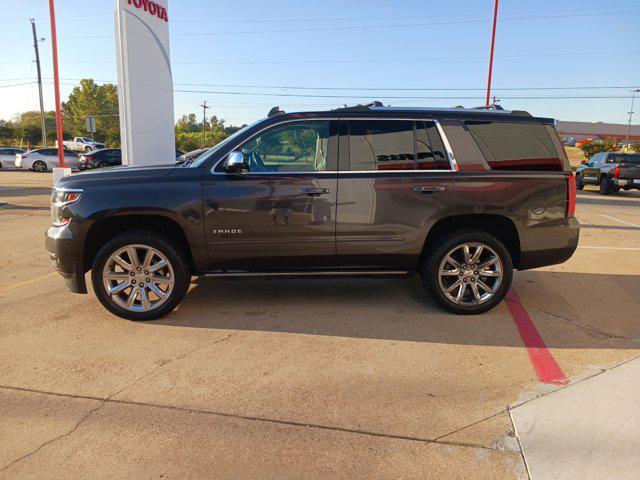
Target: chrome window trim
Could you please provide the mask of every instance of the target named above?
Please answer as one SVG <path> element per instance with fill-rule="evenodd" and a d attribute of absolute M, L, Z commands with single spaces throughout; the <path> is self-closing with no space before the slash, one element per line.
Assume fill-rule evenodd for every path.
<path fill-rule="evenodd" d="M 83 189 L 62 187 L 55 187 L 54 185 L 53 189 L 60 192 L 79 193 L 83 193 L 84 191 Z"/>
<path fill-rule="evenodd" d="M 459 171 L 458 165 L 447 137 L 440 123 L 437 119 L 429 118 L 395 118 L 373 117 L 321 117 L 311 118 L 289 119 L 264 127 L 245 140 L 234 145 L 230 151 L 233 151 L 241 145 L 252 140 L 263 132 L 271 128 L 291 123 L 304 121 L 308 122 L 319 121 L 347 121 L 352 120 L 363 121 L 409 121 L 416 122 L 433 121 L 443 141 L 450 166 L 450 170 L 375 170 L 353 171 L 317 171 L 263 172 L 251 172 L 250 175 L 282 175 L 305 174 L 313 175 L 322 174 L 350 174 L 373 173 L 381 174 L 392 173 L 453 173 Z M 216 172 L 215 170 L 218 166 L 226 157 L 226 155 L 211 167 L 210 174 L 215 175 L 231 175 L 225 172 Z"/>

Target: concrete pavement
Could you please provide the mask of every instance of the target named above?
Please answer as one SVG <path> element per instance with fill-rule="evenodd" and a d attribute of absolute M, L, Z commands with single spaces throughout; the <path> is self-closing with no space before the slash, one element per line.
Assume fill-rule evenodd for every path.
<path fill-rule="evenodd" d="M 537 480 L 553 479 L 558 480 L 579 478 L 583 480 L 618 479 L 637 480 L 640 472 L 640 357 L 571 386 L 512 409 L 511 414 L 531 477 Z"/>
<path fill-rule="evenodd" d="M 417 280 L 291 280 L 195 281 L 185 302 L 169 317 L 150 323 L 132 323 L 109 315 L 92 295 L 67 294 L 59 277 L 52 276 L 41 236 L 48 225 L 49 176 L 22 172 L 0 172 L 0 197 L 11 205 L 0 209 L 0 472 L 0 478 L 61 477 L 236 477 L 528 478 L 508 408 L 557 390 L 559 386 L 540 384 L 505 304 L 480 317 L 458 317 L 444 313 L 425 297 Z M 578 217 L 585 226 L 577 253 L 567 264 L 515 274 L 514 287 L 553 356 L 574 384 L 640 354 L 638 311 L 640 304 L 640 230 L 617 220 L 640 225 L 640 195 L 634 192 L 604 198 L 587 189 L 579 194 Z"/>

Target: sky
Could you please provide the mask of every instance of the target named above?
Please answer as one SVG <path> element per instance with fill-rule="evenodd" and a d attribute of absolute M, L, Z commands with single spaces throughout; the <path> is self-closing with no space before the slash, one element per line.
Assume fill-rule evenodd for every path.
<path fill-rule="evenodd" d="M 203 0 L 169 0 L 170 43 L 174 90 L 198 90 L 203 93 L 174 92 L 175 117 L 188 113 L 202 114 L 198 105 L 205 99 L 213 108 L 207 112 L 225 119 L 228 125 L 238 125 L 262 118 L 276 104 L 286 111 L 318 110 L 379 100 L 392 105 L 447 107 L 458 105 L 469 107 L 483 105 L 487 79 L 493 0 L 387 0 L 327 0 L 311 2 L 296 0 L 237 0 L 230 2 Z M 627 123 L 632 88 L 640 88 L 640 0 L 500 0 L 493 77 L 494 93 L 504 108 L 526 110 L 535 115 L 565 120 Z M 19 112 L 38 109 L 36 75 L 29 17 L 36 19 L 43 66 L 45 109 L 54 109 L 48 0 L 0 0 L 3 23 L 0 33 L 0 119 L 9 119 Z M 60 69 L 63 100 L 80 78 L 94 78 L 98 83 L 116 82 L 113 1 L 56 0 Z M 633 118 L 634 125 L 640 123 L 640 97 Z M 614 97 L 618 98 L 570 98 L 566 97 Z"/>

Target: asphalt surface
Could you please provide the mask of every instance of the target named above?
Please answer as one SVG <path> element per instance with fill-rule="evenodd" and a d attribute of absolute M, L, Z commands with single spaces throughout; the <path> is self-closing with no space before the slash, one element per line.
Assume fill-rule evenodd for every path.
<path fill-rule="evenodd" d="M 535 362 L 536 349 L 527 349 L 506 301 L 483 316 L 465 317 L 444 313 L 424 295 L 417 279 L 366 279 L 195 281 L 185 302 L 167 318 L 147 323 L 132 323 L 108 314 L 93 295 L 71 295 L 50 268 L 42 237 L 49 221 L 50 174 L 0 171 L 0 235 L 0 478 L 300 478 L 530 478 L 542 478 L 565 458 L 577 458 L 572 445 L 553 437 L 562 430 L 545 423 L 542 440 L 524 436 L 527 429 L 513 426 L 518 412 L 617 371 L 615 380 L 589 387 L 602 394 L 635 381 L 638 369 L 622 369 L 624 364 L 640 355 L 640 192 L 624 192 L 604 198 L 591 188 L 579 193 L 577 215 L 582 224 L 580 247 L 569 263 L 515 274 L 513 290 L 567 382 L 542 383 Z M 627 478 L 622 453 L 614 470 L 591 469 L 602 478 Z M 613 401 L 605 408 L 614 419 L 629 414 L 625 403 Z M 599 428 L 588 415 L 572 415 L 578 429 Z M 608 431 L 613 445 L 629 445 L 615 435 L 638 435 L 637 429 Z M 557 415 L 572 404 L 559 401 L 556 407 L 544 405 Z M 555 457 L 539 454 L 553 442 Z M 602 453 L 601 462 L 611 463 L 611 455 Z M 577 478 L 590 478 L 583 468 Z"/>

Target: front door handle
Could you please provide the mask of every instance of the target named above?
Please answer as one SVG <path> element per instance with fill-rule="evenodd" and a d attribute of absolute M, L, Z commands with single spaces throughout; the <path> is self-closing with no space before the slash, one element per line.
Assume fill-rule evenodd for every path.
<path fill-rule="evenodd" d="M 308 196 L 318 196 L 328 194 L 330 193 L 330 189 L 326 188 L 308 187 L 304 187 L 299 189 L 299 193 Z"/>
<path fill-rule="evenodd" d="M 434 186 L 422 186 L 418 185 L 420 186 L 415 186 L 413 187 L 413 191 L 417 193 L 428 194 L 433 194 L 440 191 L 444 191 L 445 187 L 440 185 Z"/>

